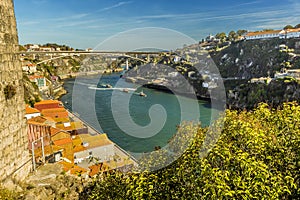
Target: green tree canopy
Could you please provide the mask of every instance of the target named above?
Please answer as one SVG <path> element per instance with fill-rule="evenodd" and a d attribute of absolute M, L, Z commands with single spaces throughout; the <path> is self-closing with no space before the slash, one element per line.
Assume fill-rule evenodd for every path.
<path fill-rule="evenodd" d="M 284 30 L 289 29 L 293 29 L 295 27 L 291 25 L 287 25 L 283 28 Z"/>
<path fill-rule="evenodd" d="M 227 37 L 226 33 L 224 32 L 220 32 L 222 33 L 217 33 L 215 37 L 216 39 L 220 39 L 221 41 L 225 41 Z"/>
<path fill-rule="evenodd" d="M 241 36 L 249 31 L 245 30 L 238 30 L 237 33 L 240 37 Z"/>
<path fill-rule="evenodd" d="M 222 133 L 216 144 L 206 157 L 198 156 L 202 153 L 204 138 L 214 138 L 207 129 L 193 124 L 186 124 L 181 126 L 182 130 L 196 132 L 195 137 L 185 152 L 178 160 L 167 167 L 154 172 L 148 172 L 123 174 L 119 172 L 111 172 L 97 178 L 81 193 L 81 199 L 298 199 L 300 191 L 300 176 L 299 172 L 300 162 L 300 120 L 300 106 L 295 103 L 287 103 L 277 109 L 270 109 L 267 104 L 261 104 L 257 109 L 249 112 L 245 111 L 241 112 L 227 110 Z M 147 162 L 164 162 L 164 158 L 155 156 L 153 160 Z"/>
<path fill-rule="evenodd" d="M 300 24 L 298 24 L 293 28 L 300 28 Z"/>
<path fill-rule="evenodd" d="M 228 35 L 228 39 L 231 41 L 233 41 L 238 38 L 238 34 L 234 31 L 230 31 Z"/>

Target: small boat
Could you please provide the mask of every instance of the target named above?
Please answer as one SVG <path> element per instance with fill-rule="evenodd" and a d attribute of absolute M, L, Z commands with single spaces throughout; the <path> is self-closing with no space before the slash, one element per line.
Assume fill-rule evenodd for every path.
<path fill-rule="evenodd" d="M 121 91 L 128 93 L 130 91 L 126 88 L 122 88 L 124 89 Z"/>
<path fill-rule="evenodd" d="M 143 96 L 146 97 L 147 96 L 142 90 L 139 94 L 139 96 Z"/>
<path fill-rule="evenodd" d="M 109 84 L 101 84 L 101 87 L 104 88 L 111 88 L 113 87 Z"/>

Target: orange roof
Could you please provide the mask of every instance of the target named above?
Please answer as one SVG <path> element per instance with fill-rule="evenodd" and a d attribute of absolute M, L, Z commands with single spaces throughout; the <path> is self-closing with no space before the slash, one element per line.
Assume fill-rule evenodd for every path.
<path fill-rule="evenodd" d="M 44 78 L 44 76 L 33 75 L 28 77 L 30 78 L 28 79 L 33 79 Z"/>
<path fill-rule="evenodd" d="M 63 165 L 63 170 L 66 172 L 70 171 L 70 174 L 76 175 L 78 173 L 83 173 L 87 172 L 87 170 L 72 163 L 64 162 L 66 161 L 62 161 L 59 163 Z"/>
<path fill-rule="evenodd" d="M 59 103 L 63 103 L 61 101 L 55 100 L 45 100 L 35 103 L 35 105 L 39 105 L 50 104 Z"/>
<path fill-rule="evenodd" d="M 44 109 L 43 108 L 42 113 L 52 113 L 63 112 L 67 112 L 65 108 L 61 107 L 63 108 L 54 108 Z"/>
<path fill-rule="evenodd" d="M 59 151 L 63 151 L 63 148 L 55 145 L 46 145 L 48 146 L 44 146 L 44 150 L 45 156 L 47 156 Z M 35 156 L 36 157 L 42 156 L 42 148 L 40 148 L 42 147 L 38 148 L 34 150 Z"/>
<path fill-rule="evenodd" d="M 51 136 L 55 135 L 60 132 L 61 132 L 61 130 L 57 128 L 53 127 L 50 127 L 50 132 Z"/>
<path fill-rule="evenodd" d="M 68 113 L 65 108 L 51 108 L 49 109 L 43 109 L 41 113 L 43 113 L 41 114 L 47 117 L 56 118 L 64 119 L 62 120 L 65 121 L 65 119 L 69 117 Z M 57 120 L 53 120 L 56 121 L 57 123 Z"/>
<path fill-rule="evenodd" d="M 49 121 L 47 118 L 41 116 L 36 116 L 38 117 L 34 117 L 28 120 L 27 123 L 30 124 L 40 125 L 51 126 L 46 122 Z"/>
<path fill-rule="evenodd" d="M 106 134 L 101 134 L 93 136 L 92 136 L 88 134 L 79 134 L 81 135 L 77 135 L 73 140 L 74 152 L 78 152 L 97 147 L 109 145 L 114 144 L 111 140 L 109 140 Z M 81 144 L 86 143 L 89 145 L 85 147 Z"/>
<path fill-rule="evenodd" d="M 60 122 L 65 123 L 66 122 L 70 122 L 70 118 L 68 116 L 67 118 L 65 117 L 61 118 L 53 118 L 53 121 L 57 122 L 55 123 Z M 52 118 L 51 117 L 51 119 L 52 119 Z"/>
<path fill-rule="evenodd" d="M 70 122 L 70 126 L 65 127 L 65 125 L 63 124 L 56 124 L 56 128 L 58 128 L 65 131 L 77 130 L 83 128 L 84 128 L 83 123 L 79 121 L 75 121 L 77 122 Z"/>
<path fill-rule="evenodd" d="M 274 30 L 272 31 L 264 31 L 250 32 L 247 33 L 246 36 L 255 36 L 259 35 L 274 34 L 278 34 L 282 31 L 280 30 Z"/>
<path fill-rule="evenodd" d="M 91 177 L 97 174 L 101 171 L 105 171 L 109 169 L 109 168 L 106 163 L 100 163 L 95 165 L 89 166 L 90 172 L 89 171 L 89 176 L 91 176 Z"/>
<path fill-rule="evenodd" d="M 56 145 L 59 146 L 67 144 L 72 143 L 72 139 L 70 138 L 66 138 L 62 139 L 54 141 L 52 142 Z"/>
<path fill-rule="evenodd" d="M 26 105 L 25 112 L 27 114 L 41 113 L 40 112 L 40 111 L 36 109 L 31 107 L 28 105 Z"/>

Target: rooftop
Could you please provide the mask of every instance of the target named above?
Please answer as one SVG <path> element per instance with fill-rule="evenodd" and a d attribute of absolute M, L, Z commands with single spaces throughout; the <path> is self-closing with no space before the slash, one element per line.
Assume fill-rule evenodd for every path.
<path fill-rule="evenodd" d="M 71 122 L 67 124 L 70 126 L 66 126 L 64 123 L 56 124 L 56 128 L 58 128 L 65 131 L 77 130 L 85 127 L 82 122 L 78 121 L 74 122 Z"/>
<path fill-rule="evenodd" d="M 268 31 L 264 31 L 250 32 L 247 33 L 246 36 L 254 36 L 259 35 L 274 34 L 278 34 L 283 30 L 272 30 Z"/>
<path fill-rule="evenodd" d="M 38 109 L 30 107 L 29 105 L 26 105 L 25 112 L 25 114 L 29 114 L 40 113 L 40 111 Z"/>
<path fill-rule="evenodd" d="M 45 100 L 35 103 L 35 105 L 39 105 L 50 104 L 58 104 L 56 103 L 62 104 L 62 102 L 57 100 Z"/>
<path fill-rule="evenodd" d="M 101 134 L 93 136 L 92 136 L 88 134 L 80 134 L 82 135 L 77 135 L 73 140 L 74 152 L 78 152 L 97 147 L 109 145 L 113 144 L 114 143 L 110 140 L 108 138 L 106 134 Z M 83 146 L 84 143 L 89 145 L 86 146 Z"/>

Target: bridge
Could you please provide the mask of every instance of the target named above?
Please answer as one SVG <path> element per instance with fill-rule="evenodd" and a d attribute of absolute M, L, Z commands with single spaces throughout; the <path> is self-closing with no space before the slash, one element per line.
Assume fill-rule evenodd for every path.
<path fill-rule="evenodd" d="M 40 64 L 57 59 L 69 56 L 82 55 L 105 55 L 108 57 L 124 57 L 140 61 L 144 63 L 148 63 L 150 60 L 150 55 L 154 55 L 165 54 L 170 53 L 165 51 L 163 52 L 156 51 L 158 52 L 151 51 L 153 52 L 145 51 L 22 51 L 18 54 L 25 55 L 32 55 L 34 60 L 37 54 L 38 55 L 45 55 L 50 56 L 50 58 L 39 62 L 36 64 Z M 142 59 L 138 57 L 140 55 L 147 55 L 147 59 Z M 128 59 L 126 59 L 126 69 L 128 69 Z"/>

